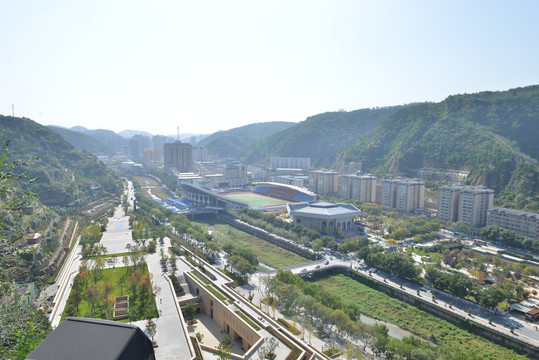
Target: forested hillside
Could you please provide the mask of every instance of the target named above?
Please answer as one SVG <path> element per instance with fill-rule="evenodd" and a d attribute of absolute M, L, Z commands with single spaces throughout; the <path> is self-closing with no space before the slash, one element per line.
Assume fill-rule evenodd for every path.
<path fill-rule="evenodd" d="M 404 106 L 397 106 L 374 109 L 365 109 L 347 112 L 328 112 L 309 117 L 304 121 L 290 128 L 270 136 L 264 140 L 258 142 L 241 153 L 239 158 L 248 163 L 266 162 L 271 156 L 310 157 L 314 166 L 321 166 L 331 164 L 335 156 L 373 129 L 379 124 Z"/>
<path fill-rule="evenodd" d="M 128 141 L 118 134 L 114 132 L 109 130 L 101 129 L 89 130 L 83 127 L 78 126 L 71 128 L 71 130 L 79 132 L 89 136 L 103 144 L 108 148 L 112 150 L 114 153 L 121 152 L 123 145 Z"/>
<path fill-rule="evenodd" d="M 56 126 L 46 126 L 60 135 L 63 138 L 72 145 L 76 147 L 80 151 L 86 151 L 92 153 L 96 155 L 110 155 L 115 154 L 107 145 L 100 141 L 82 132 L 72 130 Z"/>
<path fill-rule="evenodd" d="M 369 171 L 382 176 L 389 174 L 401 174 L 414 177 L 418 169 L 425 167 L 471 171 L 466 182 L 473 185 L 480 184 L 488 186 L 496 191 L 495 204 L 533 211 L 539 211 L 539 144 L 536 139 L 539 132 L 539 86 L 531 86 L 502 92 L 484 92 L 476 94 L 451 96 L 437 104 L 418 104 L 401 110 L 384 121 L 366 137 L 357 141 L 339 156 L 339 160 L 350 162 L 361 161 L 363 171 Z"/>
<path fill-rule="evenodd" d="M 226 131 L 220 131 L 209 136 L 200 141 L 197 145 L 207 147 L 208 151 L 219 158 L 235 157 L 239 153 L 258 141 L 266 138 L 271 135 L 292 127 L 296 123 L 288 122 L 275 122 L 257 123 L 243 126 Z"/>
<path fill-rule="evenodd" d="M 50 129 L 28 119 L 5 116 L 0 116 L 0 137 L 2 142 L 10 140 L 10 148 L 18 148 L 14 155 L 21 160 L 29 160 L 32 164 L 24 168 L 30 178 L 39 178 L 29 185 L 29 190 L 37 193 L 40 201 L 46 205 L 72 206 L 75 202 L 79 203 L 92 196 L 91 187 L 100 192 L 116 193 L 120 187 L 116 177 L 103 163 L 98 161 L 95 156 L 87 152 L 80 152 L 56 133 Z"/>

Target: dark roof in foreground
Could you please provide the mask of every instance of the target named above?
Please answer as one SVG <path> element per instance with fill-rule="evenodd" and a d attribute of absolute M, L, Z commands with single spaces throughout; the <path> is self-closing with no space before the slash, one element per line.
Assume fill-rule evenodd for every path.
<path fill-rule="evenodd" d="M 67 360 L 104 359 L 117 360 L 121 359 L 132 360 L 154 360 L 155 357 L 151 340 L 137 326 L 106 320 L 68 317 L 28 356 L 26 360 Z"/>

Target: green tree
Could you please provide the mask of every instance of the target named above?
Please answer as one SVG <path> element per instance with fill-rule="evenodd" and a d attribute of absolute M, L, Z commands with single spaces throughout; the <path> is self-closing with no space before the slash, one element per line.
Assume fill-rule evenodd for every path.
<path fill-rule="evenodd" d="M 9 256 L 14 254 L 16 250 L 15 244 L 23 235 L 22 223 L 12 221 L 9 225 L 5 222 L 19 212 L 22 208 L 35 199 L 35 194 L 21 188 L 15 183 L 25 182 L 30 185 L 34 180 L 28 180 L 26 173 L 20 171 L 20 166 L 30 164 L 20 160 L 12 160 L 14 149 L 10 148 L 10 141 L 6 141 L 2 146 L 0 152 L 0 247 L 2 251 L 0 258 L 0 358 L 11 359 L 24 359 L 47 335 L 51 330 L 50 325 L 43 313 L 28 305 L 18 296 L 16 290 L 11 288 L 9 276 L 5 270 L 9 265 L 5 262 Z"/>

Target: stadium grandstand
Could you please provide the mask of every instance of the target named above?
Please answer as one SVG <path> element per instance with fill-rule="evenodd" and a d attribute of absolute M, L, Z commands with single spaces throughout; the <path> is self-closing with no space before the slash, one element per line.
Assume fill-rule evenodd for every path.
<path fill-rule="evenodd" d="M 195 184 L 182 184 L 182 189 L 184 193 L 183 203 L 186 200 L 191 203 L 193 208 L 212 210 L 231 209 L 236 210 L 247 208 L 269 212 L 281 213 L 286 207 L 286 204 L 304 201 L 313 201 L 316 199 L 314 194 L 305 189 L 293 186 L 275 183 L 263 182 L 265 183 L 256 183 L 252 189 L 237 189 L 237 188 L 215 191 L 198 186 Z"/>
<path fill-rule="evenodd" d="M 308 202 L 316 200 L 316 195 L 305 188 L 301 188 L 296 186 L 270 182 L 260 182 L 254 184 L 253 188 L 253 192 L 271 197 L 285 200 L 293 202 Z"/>

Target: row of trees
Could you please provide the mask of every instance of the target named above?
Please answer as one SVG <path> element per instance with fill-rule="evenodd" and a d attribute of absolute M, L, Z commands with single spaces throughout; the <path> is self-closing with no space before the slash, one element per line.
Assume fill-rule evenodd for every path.
<path fill-rule="evenodd" d="M 524 249 L 531 250 L 539 252 L 539 239 L 533 239 L 529 237 L 523 235 L 510 230 L 505 229 L 499 226 L 494 225 L 490 225 L 481 229 L 480 234 L 483 238 L 488 240 L 496 242 L 500 242 L 502 245 Z"/>
<path fill-rule="evenodd" d="M 275 277 L 269 281 L 268 288 L 269 296 L 274 297 L 276 302 L 285 314 L 292 316 L 295 320 L 298 316 L 303 329 L 307 328 L 309 337 L 313 329 L 317 330 L 319 336 L 329 335 L 328 343 L 329 348 L 341 349 L 350 360 L 354 357 L 361 359 L 370 354 L 388 359 L 434 359 L 443 356 L 448 359 L 468 359 L 469 355 L 460 358 L 462 352 L 458 351 L 454 353 L 449 349 L 437 347 L 427 342 L 411 337 L 398 340 L 388 336 L 388 328 L 384 325 L 368 325 L 359 320 L 359 312 L 353 304 L 345 302 L 337 296 L 324 290 L 320 285 L 305 281 L 290 272 L 279 271 Z"/>

